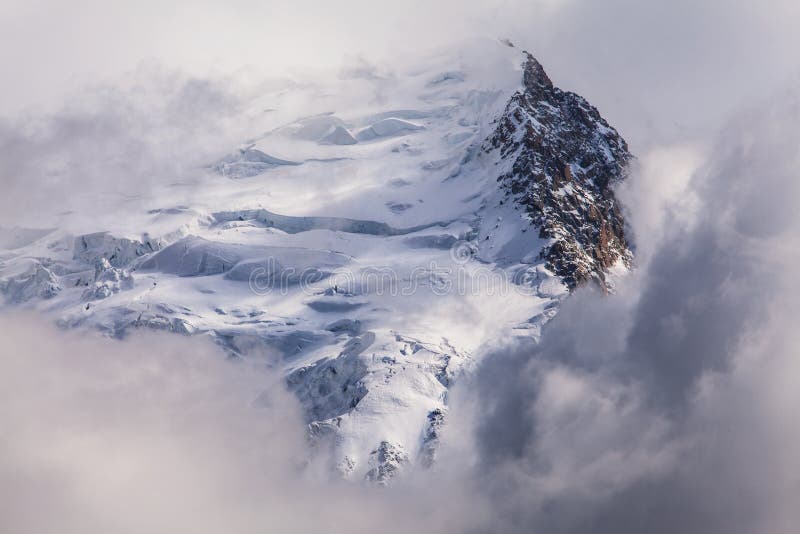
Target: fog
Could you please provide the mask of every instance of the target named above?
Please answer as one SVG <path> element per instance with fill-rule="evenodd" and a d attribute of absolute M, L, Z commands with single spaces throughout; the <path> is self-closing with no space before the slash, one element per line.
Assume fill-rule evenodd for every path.
<path fill-rule="evenodd" d="M 461 509 L 467 501 L 457 488 L 447 489 L 447 498 L 420 499 L 423 494 L 433 497 L 435 491 L 408 484 L 387 491 L 335 481 L 309 459 L 304 426 L 297 401 L 285 390 L 281 379 L 268 371 L 269 355 L 248 361 L 231 361 L 209 340 L 143 331 L 121 342 L 94 334 L 61 331 L 39 316 L 1 314 L 2 356 L 0 366 L 0 531 L 22 533 L 159 532 L 359 532 L 462 531 L 480 516 L 480 508 Z"/>
<path fill-rule="evenodd" d="M 414 1 L 398 3 L 345 0 L 334 3 L 311 0 L 246 0 L 161 3 L 147 0 L 133 4 L 82 0 L 65 4 L 44 0 L 7 0 L 0 9 L 1 58 L 7 82 L 0 91 L 0 114 L 16 114 L 23 110 L 58 110 L 66 95 L 83 91 L 87 85 L 136 83 L 136 69 L 157 63 L 189 76 L 214 79 L 235 74 L 251 80 L 276 75 L 300 75 L 320 69 L 336 69 L 359 58 L 386 65 L 479 36 L 495 38 L 506 37 L 538 56 L 555 81 L 589 99 L 623 132 L 638 154 L 658 143 L 686 140 L 703 141 L 736 109 L 799 79 L 796 55 L 800 40 L 795 29 L 800 16 L 800 6 L 789 0 L 756 1 L 714 0 L 703 1 L 565 0 Z"/>

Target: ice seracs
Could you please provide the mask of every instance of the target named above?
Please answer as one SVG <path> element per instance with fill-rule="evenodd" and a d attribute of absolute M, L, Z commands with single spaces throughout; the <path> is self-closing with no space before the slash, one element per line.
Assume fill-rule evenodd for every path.
<path fill-rule="evenodd" d="M 405 133 L 423 129 L 423 126 L 395 117 L 389 117 L 384 119 L 380 120 L 361 130 L 356 134 L 356 138 L 360 141 L 369 141 L 380 138 L 399 135 Z"/>
<path fill-rule="evenodd" d="M 112 266 L 108 259 L 104 257 L 100 257 L 95 260 L 95 267 L 94 278 L 90 285 L 84 292 L 82 298 L 87 301 L 104 299 L 116 293 L 133 288 L 133 277 L 129 270 L 125 269 L 116 268 Z"/>
<path fill-rule="evenodd" d="M 272 156 L 260 150 L 250 148 L 242 149 L 235 153 L 226 156 L 213 166 L 214 170 L 224 176 L 232 178 L 245 178 L 255 176 L 267 171 L 277 166 L 292 165 L 300 165 L 300 162 L 290 161 Z"/>
<path fill-rule="evenodd" d="M 318 141 L 322 144 L 341 145 L 348 145 L 357 144 L 357 140 L 348 129 L 340 125 L 335 126 Z"/>

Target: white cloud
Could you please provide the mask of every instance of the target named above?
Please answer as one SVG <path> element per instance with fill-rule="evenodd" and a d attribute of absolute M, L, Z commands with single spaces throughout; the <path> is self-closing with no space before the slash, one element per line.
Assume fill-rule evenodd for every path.
<path fill-rule="evenodd" d="M 464 531 L 482 510 L 465 508 L 460 489 L 434 484 L 378 490 L 327 479 L 309 461 L 304 425 L 295 399 L 284 390 L 282 380 L 266 370 L 265 360 L 230 362 L 208 340 L 147 332 L 120 342 L 85 333 L 59 331 L 39 317 L 0 315 L 0 421 L 0 514 L 3 532 L 81 534 L 94 532 L 141 533 L 297 532 L 302 533 L 441 532 Z"/>

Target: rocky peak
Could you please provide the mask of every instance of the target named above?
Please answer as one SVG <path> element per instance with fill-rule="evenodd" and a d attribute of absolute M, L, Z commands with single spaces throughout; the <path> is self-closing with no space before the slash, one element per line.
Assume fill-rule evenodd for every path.
<path fill-rule="evenodd" d="M 500 153 L 496 163 L 501 172 L 497 179 L 506 192 L 506 196 L 527 212 L 530 223 L 548 243 L 541 253 L 551 271 L 562 277 L 571 289 L 592 279 L 605 289 L 609 288 L 606 276 L 610 268 L 619 262 L 629 266 L 631 256 L 625 235 L 624 220 L 612 186 L 626 177 L 628 163 L 632 157 L 624 140 L 600 115 L 598 111 L 580 96 L 555 87 L 539 62 L 527 51 L 523 76 L 524 88 L 513 95 L 484 146 L 484 151 Z"/>
<path fill-rule="evenodd" d="M 526 61 L 524 65 L 523 76 L 523 83 L 527 92 L 532 93 L 554 89 L 553 84 L 543 67 L 536 58 L 529 53 L 525 51 Z"/>

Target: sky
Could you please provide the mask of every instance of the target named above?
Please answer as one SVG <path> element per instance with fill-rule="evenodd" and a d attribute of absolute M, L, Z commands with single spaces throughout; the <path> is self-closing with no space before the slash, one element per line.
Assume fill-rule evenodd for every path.
<path fill-rule="evenodd" d="M 166 4 L 149 0 L 137 2 L 81 0 L 67 4 L 43 0 L 6 0 L 0 8 L 0 57 L 6 81 L 0 92 L 0 115 L 17 114 L 26 110 L 55 109 L 70 95 L 100 83 L 130 84 L 138 69 L 155 64 L 193 76 L 218 77 L 234 74 L 251 79 L 322 69 L 334 69 L 358 57 L 385 64 L 440 48 L 457 47 L 459 41 L 477 36 L 506 37 L 534 53 L 560 85 L 587 97 L 622 130 L 636 148 L 648 148 L 656 142 L 706 136 L 735 108 L 798 78 L 795 53 L 800 43 L 795 27 L 800 7 L 790 0 L 772 0 L 767 3 L 750 0 L 663 1 L 609 0 L 519 0 L 375 2 L 348 0 L 333 3 L 314 0 L 275 1 L 237 0 L 223 2 L 178 0 Z"/>
<path fill-rule="evenodd" d="M 197 145 L 213 147 L 240 137 L 241 126 L 230 121 L 262 79 L 332 71 L 361 60 L 387 68 L 479 36 L 506 37 L 537 55 L 557 84 L 585 96 L 628 139 L 638 159 L 630 180 L 618 190 L 636 247 L 637 267 L 611 298 L 579 290 L 544 331 L 541 345 L 513 343 L 492 347 L 473 378 L 454 390 L 448 448 L 435 475 L 415 477 L 377 495 L 320 478 L 295 453 L 302 448 L 302 422 L 293 399 L 265 371 L 226 365 L 201 340 L 135 338 L 123 343 L 62 332 L 38 318 L 0 316 L 3 355 L 0 364 L 0 520 L 13 532 L 171 532 L 257 531 L 265 523 L 293 532 L 467 532 L 789 534 L 796 531 L 800 490 L 797 345 L 800 232 L 800 165 L 799 7 L 796 2 L 583 0 L 444 2 L 207 2 L 61 2 L 5 0 L 0 8 L 0 59 L 6 82 L 0 88 L 0 161 L 4 191 L 0 206 L 11 214 L 41 201 L 37 185 L 9 178 L 38 172 L 35 154 L 54 151 L 78 163 L 94 150 L 80 139 L 105 140 L 114 154 L 107 167 L 89 168 L 75 182 L 90 190 L 113 174 L 140 180 L 182 156 L 203 157 Z M 186 101 L 213 112 L 192 122 L 181 122 Z M 252 407 L 253 394 L 264 381 L 277 384 L 262 406 Z M 120 171 L 115 160 L 147 163 Z"/>

